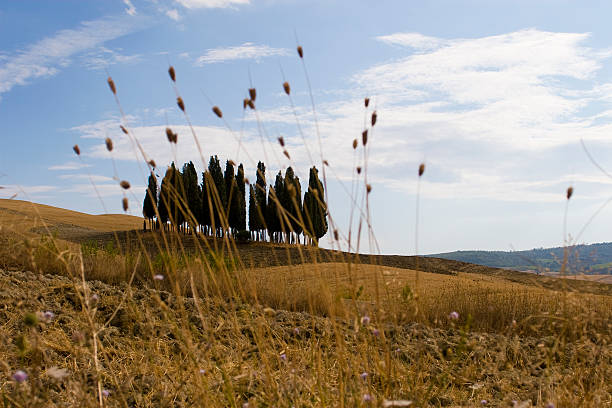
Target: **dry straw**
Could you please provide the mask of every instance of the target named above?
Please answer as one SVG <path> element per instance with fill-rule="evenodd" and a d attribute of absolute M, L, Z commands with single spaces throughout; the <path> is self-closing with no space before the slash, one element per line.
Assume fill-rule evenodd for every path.
<path fill-rule="evenodd" d="M 125 196 L 122 200 L 122 206 L 124 211 L 127 212 L 128 208 L 128 200 Z"/>

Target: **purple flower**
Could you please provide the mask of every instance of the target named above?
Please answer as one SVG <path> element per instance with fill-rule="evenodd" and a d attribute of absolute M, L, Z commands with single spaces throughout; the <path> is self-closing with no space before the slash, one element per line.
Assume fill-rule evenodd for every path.
<path fill-rule="evenodd" d="M 379 336 L 380 334 L 379 330 L 378 329 L 374 329 L 373 328 L 372 333 L 375 336 Z"/>
<path fill-rule="evenodd" d="M 23 382 L 27 381 L 28 377 L 27 373 L 21 370 L 17 370 L 12 376 L 13 380 L 19 383 L 23 383 Z"/>
<path fill-rule="evenodd" d="M 555 407 L 554 403 L 550 402 L 548 402 L 545 407 L 548 408 L 555 408 Z"/>
<path fill-rule="evenodd" d="M 482 399 L 484 400 L 481 400 L 481 405 L 483 405 L 483 406 L 488 404 L 488 401 L 486 399 Z"/>
<path fill-rule="evenodd" d="M 400 353 L 401 351 L 401 349 L 400 348 L 396 348 L 395 351 L 396 353 Z"/>
<path fill-rule="evenodd" d="M 43 320 L 48 323 L 49 322 L 50 322 L 55 318 L 55 314 L 51 311 L 45 311 L 43 314 Z"/>
<path fill-rule="evenodd" d="M 93 294 L 91 297 L 91 301 L 95 303 L 97 303 L 99 300 L 99 296 L 97 294 Z"/>
<path fill-rule="evenodd" d="M 362 399 L 363 399 L 364 402 L 370 402 L 372 399 L 371 395 L 366 393 L 367 394 L 364 394 Z"/>
<path fill-rule="evenodd" d="M 102 392 L 103 397 L 107 397 L 110 396 L 110 391 L 106 389 L 103 389 Z"/>
<path fill-rule="evenodd" d="M 199 373 L 202 375 L 204 375 L 206 372 L 206 370 L 204 369 L 199 369 Z"/>
<path fill-rule="evenodd" d="M 459 318 L 459 313 L 455 311 L 453 311 L 449 314 L 448 318 L 451 320 L 458 320 Z"/>
<path fill-rule="evenodd" d="M 300 331 L 298 327 L 295 327 L 293 330 L 294 334 L 296 334 L 296 335 L 300 333 Z"/>
<path fill-rule="evenodd" d="M 287 357 L 285 353 L 281 353 L 283 354 L 280 354 L 280 359 L 284 361 L 286 361 Z"/>
<path fill-rule="evenodd" d="M 366 315 L 364 315 L 361 319 L 361 324 L 365 326 L 367 326 L 370 322 L 370 317 Z"/>
<path fill-rule="evenodd" d="M 155 280 L 160 280 L 158 281 L 164 280 L 164 275 L 160 274 L 157 274 L 153 276 L 154 281 Z"/>
<path fill-rule="evenodd" d="M 368 373 L 367 372 L 363 372 L 360 374 L 360 378 L 365 381 L 367 379 L 368 375 Z"/>

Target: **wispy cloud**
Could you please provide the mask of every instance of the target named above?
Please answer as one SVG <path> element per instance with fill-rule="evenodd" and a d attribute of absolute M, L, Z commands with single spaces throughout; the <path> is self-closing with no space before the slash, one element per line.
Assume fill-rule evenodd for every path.
<path fill-rule="evenodd" d="M 196 63 L 201 66 L 208 64 L 225 62 L 234 60 L 253 59 L 258 60 L 262 58 L 274 56 L 282 56 L 289 55 L 289 50 L 281 48 L 275 48 L 265 45 L 258 45 L 248 42 L 239 46 L 220 48 L 210 49 L 202 56 L 198 58 Z"/>
<path fill-rule="evenodd" d="M 127 55 L 123 54 L 118 50 L 113 50 L 103 46 L 101 46 L 94 50 L 83 55 L 81 59 L 84 66 L 89 69 L 96 70 L 102 70 L 107 68 L 112 65 L 121 64 L 133 64 L 142 61 L 142 55 L 140 54 Z"/>
<path fill-rule="evenodd" d="M 144 20 L 135 20 L 131 17 L 113 17 L 83 22 L 77 28 L 61 30 L 52 35 L 13 53 L 0 62 L 0 95 L 9 91 L 15 86 L 28 84 L 32 80 L 52 76 L 56 74 L 71 63 L 70 58 L 75 55 L 99 46 L 110 40 L 116 39 L 140 28 Z"/>
<path fill-rule="evenodd" d="M 125 10 L 128 15 L 132 16 L 136 15 L 136 9 L 132 3 L 131 0 L 123 0 L 123 1 L 127 8 Z"/>
<path fill-rule="evenodd" d="M 175 21 L 179 21 L 180 20 L 180 16 L 178 10 L 176 9 L 170 9 L 165 12 L 166 16 Z"/>
<path fill-rule="evenodd" d="M 7 198 L 23 199 L 27 200 L 28 199 L 35 198 L 39 199 L 49 196 L 45 193 L 49 193 L 57 190 L 57 186 L 47 185 L 3 185 L 0 191 L 0 198 L 8 199 Z"/>
<path fill-rule="evenodd" d="M 242 5 L 249 4 L 251 0 L 176 0 L 176 2 L 180 4 L 184 7 L 189 9 L 210 8 L 225 8 L 232 7 L 238 5 Z"/>
<path fill-rule="evenodd" d="M 54 171 L 55 171 L 78 170 L 83 168 L 90 167 L 91 167 L 91 165 L 80 162 L 72 161 L 70 161 L 65 163 L 57 165 L 50 166 L 48 169 Z"/>

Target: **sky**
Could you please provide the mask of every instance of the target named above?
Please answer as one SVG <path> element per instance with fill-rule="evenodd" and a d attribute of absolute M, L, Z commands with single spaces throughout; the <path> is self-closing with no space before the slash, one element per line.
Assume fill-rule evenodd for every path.
<path fill-rule="evenodd" d="M 365 214 L 363 173 L 357 180 L 356 166 L 367 168 L 370 218 L 375 241 L 370 239 L 363 223 L 359 251 L 410 255 L 468 249 L 515 250 L 562 245 L 566 205 L 568 234 L 578 243 L 612 241 L 612 167 L 612 5 L 607 1 L 539 0 L 433 0 L 429 1 L 265 0 L 117 0 L 44 2 L 25 0 L 0 2 L 0 199 L 13 197 L 94 214 L 122 212 L 120 179 L 131 182 L 129 213 L 140 217 L 148 170 L 133 141 L 119 130 L 122 123 L 163 174 L 168 163 L 193 161 L 200 172 L 211 154 L 245 165 L 247 177 L 254 180 L 257 160 L 265 161 L 269 183 L 278 171 L 293 166 L 306 191 L 309 167 L 327 161 L 326 173 L 331 216 L 346 250 L 349 230 L 354 250 L 360 214 Z M 369 128 L 367 167 L 362 145 L 353 151 L 352 142 Z M 250 87 L 257 88 L 256 111 L 242 109 Z M 167 125 L 178 133 L 178 144 L 172 147 L 164 136 Z M 106 82 L 110 74 L 117 87 L 118 105 Z M 178 74 L 175 89 L 166 71 L 171 64 Z M 176 107 L 176 91 L 185 102 L 187 116 Z M 283 136 L 290 158 L 285 157 L 276 139 Z M 114 151 L 106 152 L 104 138 L 113 138 Z M 291 97 L 283 93 L 283 81 L 291 83 Z M 224 119 L 215 117 L 211 106 L 220 106 Z M 420 162 L 427 166 L 419 183 L 417 172 Z M 571 184 L 575 192 L 568 204 L 565 191 Z M 370 116 L 375 109 L 379 120 L 371 127 Z M 304 48 L 304 60 L 297 57 L 297 44 Z M 82 154 L 77 157 L 71 148 L 78 143 Z M 364 97 L 370 97 L 370 107 L 364 108 Z"/>

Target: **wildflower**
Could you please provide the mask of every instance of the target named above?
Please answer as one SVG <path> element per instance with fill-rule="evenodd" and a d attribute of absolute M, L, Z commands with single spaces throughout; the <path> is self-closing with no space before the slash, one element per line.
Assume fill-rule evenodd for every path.
<path fill-rule="evenodd" d="M 55 317 L 55 314 L 51 311 L 45 311 L 42 315 L 42 320 L 47 323 L 51 322 Z"/>
<path fill-rule="evenodd" d="M 297 327 L 296 326 L 293 330 L 294 334 L 298 335 L 300 332 L 299 328 Z"/>
<path fill-rule="evenodd" d="M 153 276 L 154 281 L 155 280 L 160 280 L 158 281 L 164 280 L 164 276 L 161 274 L 157 274 Z"/>
<path fill-rule="evenodd" d="M 360 374 L 360 378 L 365 381 L 367 379 L 368 375 L 368 373 L 367 372 L 363 372 Z"/>
<path fill-rule="evenodd" d="M 203 375 L 206 373 L 206 370 L 204 369 L 200 369 L 199 372 L 202 376 Z"/>
<path fill-rule="evenodd" d="M 453 311 L 449 314 L 448 318 L 451 320 L 458 320 L 459 318 L 459 313 L 455 311 Z"/>
<path fill-rule="evenodd" d="M 366 315 L 364 315 L 361 319 L 361 324 L 365 326 L 367 326 L 370 322 L 370 317 Z"/>
<path fill-rule="evenodd" d="M 28 377 L 27 373 L 21 370 L 17 370 L 12 376 L 13 380 L 19 383 L 23 383 L 23 382 L 27 381 Z"/>
<path fill-rule="evenodd" d="M 550 402 L 548 402 L 545 407 L 548 408 L 555 408 L 555 407 L 554 403 Z"/>
<path fill-rule="evenodd" d="M 103 397 L 107 397 L 110 396 L 110 391 L 106 389 L 103 389 L 102 392 Z"/>
<path fill-rule="evenodd" d="M 368 402 L 372 401 L 372 399 L 371 395 L 366 393 L 366 394 L 363 395 L 363 400 L 364 402 Z"/>
<path fill-rule="evenodd" d="M 280 359 L 284 361 L 286 361 L 287 358 L 285 353 L 281 353 L 283 354 L 280 354 Z"/>
<path fill-rule="evenodd" d="M 46 370 L 46 375 L 57 380 L 61 380 L 68 376 L 70 374 L 68 370 L 64 368 L 60 368 L 56 366 L 52 366 Z"/>
<path fill-rule="evenodd" d="M 375 336 L 379 336 L 380 334 L 379 330 L 378 329 L 374 329 L 373 328 L 372 333 Z"/>
<path fill-rule="evenodd" d="M 91 297 L 91 301 L 95 303 L 97 303 L 99 300 L 99 296 L 97 294 L 93 294 Z"/>
<path fill-rule="evenodd" d="M 488 404 L 488 401 L 486 399 L 482 399 L 484 400 L 481 400 L 481 405 L 483 405 L 483 406 Z"/>

